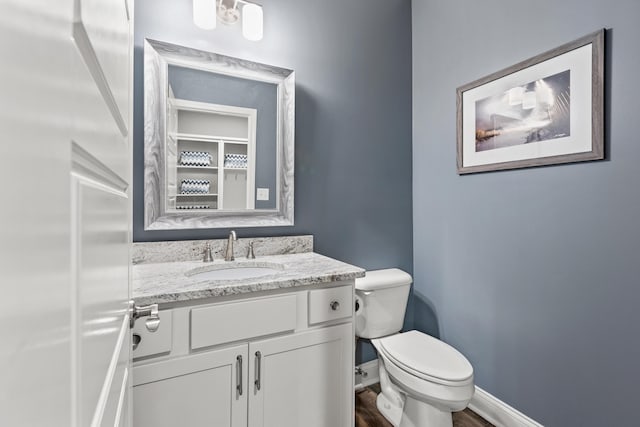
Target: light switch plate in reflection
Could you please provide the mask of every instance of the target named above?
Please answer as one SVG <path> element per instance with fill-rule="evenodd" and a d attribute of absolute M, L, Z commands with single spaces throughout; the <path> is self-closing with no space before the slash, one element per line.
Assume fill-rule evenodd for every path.
<path fill-rule="evenodd" d="M 257 193 L 256 197 L 258 201 L 265 201 L 269 200 L 269 188 L 257 188 Z"/>

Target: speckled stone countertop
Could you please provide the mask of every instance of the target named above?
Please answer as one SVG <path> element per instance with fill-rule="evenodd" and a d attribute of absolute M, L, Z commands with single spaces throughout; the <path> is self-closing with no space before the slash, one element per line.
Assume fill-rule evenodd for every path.
<path fill-rule="evenodd" d="M 255 260 L 248 260 L 243 257 L 229 263 L 219 259 L 211 263 L 204 263 L 200 261 L 189 261 L 146 263 L 133 265 L 133 295 L 138 305 L 169 303 L 279 289 L 310 286 L 364 277 L 365 270 L 313 252 L 304 252 L 281 255 L 257 256 Z M 195 278 L 189 275 L 212 269 L 224 269 L 234 266 L 270 267 L 279 269 L 276 273 L 259 277 L 239 280 L 215 280 Z"/>

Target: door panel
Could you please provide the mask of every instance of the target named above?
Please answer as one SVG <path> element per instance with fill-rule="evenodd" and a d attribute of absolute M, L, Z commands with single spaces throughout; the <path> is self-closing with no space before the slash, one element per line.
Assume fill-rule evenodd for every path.
<path fill-rule="evenodd" d="M 128 314 L 129 288 L 129 252 L 131 237 L 131 211 L 130 188 L 132 151 L 128 134 L 131 71 L 130 22 L 125 0 L 74 0 L 74 22 L 71 28 L 76 55 L 74 103 L 77 109 L 73 115 L 71 220 L 72 226 L 72 320 L 74 369 L 74 411 L 77 426 L 131 425 L 130 394 L 131 345 Z"/>
<path fill-rule="evenodd" d="M 247 427 L 247 392 L 246 388 L 247 368 L 247 344 L 215 351 L 134 367 L 134 427 L 212 426 L 221 427 Z M 240 378 L 238 369 L 240 365 L 237 361 L 237 356 L 242 356 L 243 363 L 241 367 L 243 386 L 242 395 L 236 388 L 237 382 Z"/>
<path fill-rule="evenodd" d="M 129 90 L 129 54 L 130 50 L 129 41 L 129 14 L 127 0 L 76 0 L 77 14 L 74 29 L 74 38 L 94 80 L 122 135 L 126 137 L 128 130 L 127 122 L 128 116 Z"/>
<path fill-rule="evenodd" d="M 348 402 L 352 401 L 352 359 L 351 342 L 353 338 L 352 324 L 345 324 L 251 343 L 249 347 L 250 358 L 249 371 L 249 425 L 253 427 L 347 427 L 352 425 L 352 409 Z M 260 371 L 260 391 L 253 382 L 258 379 L 258 371 Z M 260 352 L 260 363 L 256 356 L 256 352 Z"/>
<path fill-rule="evenodd" d="M 108 426 L 118 426 L 120 422 L 120 412 L 123 406 L 123 402 L 131 395 L 128 391 L 128 374 L 129 370 L 128 357 L 129 352 L 124 348 L 120 348 L 119 357 L 113 360 L 115 364 L 110 368 L 114 369 L 113 375 L 107 375 L 112 380 L 104 383 L 103 392 L 107 394 L 99 401 L 104 402 L 101 415 L 99 415 L 100 422 L 93 425 Z M 127 318 L 127 323 L 122 325 L 122 329 L 123 339 L 121 340 L 123 346 L 129 344 L 129 327 Z"/>
<path fill-rule="evenodd" d="M 74 144 L 72 148 L 73 163 L 72 170 L 72 264 L 75 275 L 72 285 L 72 317 L 73 337 L 72 346 L 76 348 L 74 365 L 77 369 L 77 395 L 80 400 L 79 414 L 80 424 L 84 426 L 100 425 L 107 405 L 116 405 L 120 399 L 121 383 L 128 366 L 129 349 L 128 300 L 128 286 L 114 286 L 114 284 L 128 284 L 128 210 L 127 183 L 79 146 Z"/>

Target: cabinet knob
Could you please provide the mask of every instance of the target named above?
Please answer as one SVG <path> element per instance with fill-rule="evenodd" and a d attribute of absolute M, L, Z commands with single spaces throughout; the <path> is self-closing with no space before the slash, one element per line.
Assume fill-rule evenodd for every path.
<path fill-rule="evenodd" d="M 334 300 L 330 304 L 330 306 L 333 311 L 337 311 L 338 310 L 340 306 L 339 302 Z"/>

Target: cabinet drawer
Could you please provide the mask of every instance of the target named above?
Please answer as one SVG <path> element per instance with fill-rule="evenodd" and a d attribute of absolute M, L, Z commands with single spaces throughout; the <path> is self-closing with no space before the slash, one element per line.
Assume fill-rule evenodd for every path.
<path fill-rule="evenodd" d="M 309 324 L 314 324 L 342 318 L 351 317 L 353 310 L 353 289 L 351 285 L 332 288 L 322 289 L 309 291 Z"/>
<path fill-rule="evenodd" d="M 292 295 L 217 305 L 193 309 L 191 311 L 191 348 L 195 349 L 277 333 L 295 330 L 296 326 L 297 313 L 296 296 Z"/>
<path fill-rule="evenodd" d="M 133 330 L 133 335 L 138 335 L 140 339 L 139 343 L 133 351 L 133 358 L 136 358 L 170 352 L 172 347 L 172 311 L 159 311 L 160 325 L 156 332 L 149 332 L 145 325 L 146 318 L 143 317 L 136 320 Z M 132 336 L 134 340 L 137 338 Z"/>

